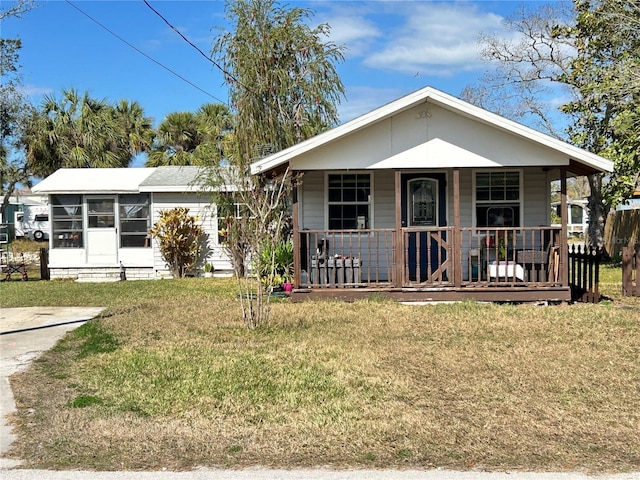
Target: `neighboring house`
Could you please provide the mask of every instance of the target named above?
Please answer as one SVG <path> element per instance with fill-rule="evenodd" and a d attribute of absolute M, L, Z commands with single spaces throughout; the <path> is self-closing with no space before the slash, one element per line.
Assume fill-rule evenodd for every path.
<path fill-rule="evenodd" d="M 226 255 L 218 241 L 218 226 L 215 208 L 210 208 L 211 195 L 203 192 L 196 185 L 198 167 L 170 167 L 153 168 L 77 169 L 60 169 L 33 188 L 35 192 L 49 196 L 51 222 L 49 260 L 51 278 L 75 278 L 83 280 L 119 279 L 122 265 L 127 279 L 150 279 L 170 276 L 169 270 L 161 256 L 157 243 L 149 236 L 149 229 L 159 218 L 161 210 L 187 206 L 190 215 L 199 216 L 207 238 L 200 266 L 206 262 L 212 263 L 216 270 L 230 270 L 231 266 Z"/>
<path fill-rule="evenodd" d="M 566 209 L 567 207 L 567 232 L 571 235 L 581 235 L 587 232 L 589 219 L 588 200 L 567 200 Z M 551 226 L 560 227 L 561 213 L 561 202 L 551 202 L 552 214 L 552 221 Z"/>
<path fill-rule="evenodd" d="M 303 176 L 293 193 L 294 250 L 295 264 L 294 299 L 321 297 L 355 298 L 378 294 L 401 300 L 458 300 L 468 298 L 480 300 L 520 301 L 569 300 L 572 294 L 568 279 L 567 214 L 563 215 L 561 227 L 551 227 L 550 185 L 553 180 L 561 180 L 561 211 L 567 212 L 566 176 L 613 171 L 612 162 L 506 119 L 431 88 L 424 88 L 324 133 L 253 163 L 253 174 L 290 170 Z"/>

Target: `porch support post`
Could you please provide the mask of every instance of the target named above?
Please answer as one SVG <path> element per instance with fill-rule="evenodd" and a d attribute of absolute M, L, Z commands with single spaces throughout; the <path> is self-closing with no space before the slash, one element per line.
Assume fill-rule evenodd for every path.
<path fill-rule="evenodd" d="M 292 209 L 293 243 L 294 272 L 293 285 L 296 289 L 300 286 L 301 278 L 301 272 L 302 268 L 300 250 L 301 245 L 299 231 L 299 214 L 298 207 L 299 209 L 298 196 L 298 182 L 297 180 L 299 172 L 295 171 L 291 171 L 292 185 Z"/>
<path fill-rule="evenodd" d="M 454 280 L 454 284 L 456 288 L 460 288 L 462 281 L 462 237 L 460 227 L 460 189 L 459 168 L 453 168 L 453 202 L 454 224 L 453 253 L 452 264 Z"/>
<path fill-rule="evenodd" d="M 568 286 L 568 243 L 567 239 L 568 225 L 567 196 L 567 171 L 566 167 L 561 167 L 560 170 L 561 217 L 560 248 L 560 263 L 559 267 L 560 275 L 559 279 L 562 286 Z"/>
<path fill-rule="evenodd" d="M 402 189 L 401 174 L 401 170 L 395 170 L 395 227 L 395 270 L 394 274 L 395 276 L 394 283 L 395 287 L 400 288 L 403 286 L 404 264 L 404 252 L 402 226 L 402 200 L 401 195 Z"/>

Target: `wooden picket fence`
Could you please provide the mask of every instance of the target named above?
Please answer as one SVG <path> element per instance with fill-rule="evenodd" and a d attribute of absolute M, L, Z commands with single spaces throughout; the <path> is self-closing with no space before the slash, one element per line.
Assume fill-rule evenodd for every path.
<path fill-rule="evenodd" d="M 600 301 L 599 282 L 599 268 L 603 254 L 603 250 L 599 248 L 571 245 L 569 248 L 569 282 L 572 294 L 572 300 L 590 303 L 596 303 Z"/>
<path fill-rule="evenodd" d="M 640 246 L 634 247 L 624 247 L 622 250 L 622 292 L 623 296 L 640 296 Z"/>

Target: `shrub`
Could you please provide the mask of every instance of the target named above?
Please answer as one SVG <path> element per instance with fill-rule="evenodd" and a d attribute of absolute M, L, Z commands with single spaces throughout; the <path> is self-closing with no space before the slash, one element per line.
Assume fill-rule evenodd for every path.
<path fill-rule="evenodd" d="M 178 207 L 170 210 L 164 210 L 160 212 L 160 218 L 150 231 L 151 235 L 158 240 L 161 253 L 175 279 L 183 277 L 197 264 L 201 247 L 201 241 L 204 234 L 202 227 L 197 223 L 199 218 L 188 215 L 189 209 L 184 207 Z"/>

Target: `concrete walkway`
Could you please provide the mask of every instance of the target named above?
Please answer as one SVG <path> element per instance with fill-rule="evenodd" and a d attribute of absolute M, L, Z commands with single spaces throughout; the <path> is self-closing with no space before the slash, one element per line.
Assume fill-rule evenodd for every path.
<path fill-rule="evenodd" d="M 105 309 L 102 307 L 31 307 L 27 308 L 0 308 L 0 457 L 8 450 L 14 439 L 11 428 L 7 423 L 6 416 L 15 411 L 15 402 L 9 382 L 9 376 L 16 372 L 24 369 L 39 355 L 53 347 L 64 334 L 100 314 Z M 0 458 L 0 468 L 15 466 L 18 462 L 4 458 Z M 0 478 L 4 478 L 1 472 Z"/>

